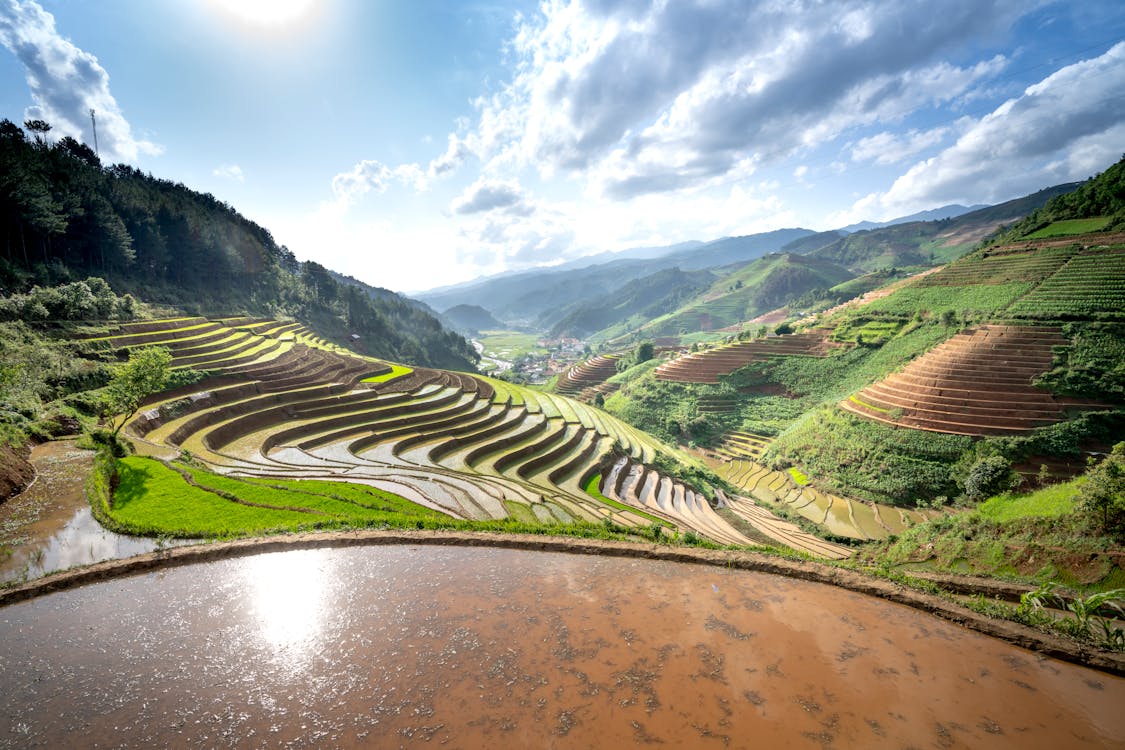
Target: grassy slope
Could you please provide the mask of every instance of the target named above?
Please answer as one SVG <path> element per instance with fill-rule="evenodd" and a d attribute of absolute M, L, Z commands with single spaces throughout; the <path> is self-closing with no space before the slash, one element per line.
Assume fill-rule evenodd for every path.
<path fill-rule="evenodd" d="M 984 574 L 1030 581 L 1053 580 L 1080 590 L 1095 591 L 1119 588 L 1125 581 L 1125 572 L 1107 551 L 1115 547 L 1114 540 L 1098 535 L 1076 509 L 1076 502 L 1084 479 L 1079 479 L 1025 493 L 1007 493 L 990 498 L 974 509 L 917 525 L 896 538 L 871 545 L 860 554 L 863 561 L 895 567 L 942 572 Z"/>
<path fill-rule="evenodd" d="M 787 300 L 813 289 L 832 287 L 849 279 L 854 275 L 837 265 L 805 256 L 790 254 L 773 254 L 743 266 L 720 278 L 705 291 L 676 310 L 652 320 L 641 328 L 638 335 L 643 336 L 676 335 L 705 328 L 715 329 L 739 323 L 781 305 Z"/>

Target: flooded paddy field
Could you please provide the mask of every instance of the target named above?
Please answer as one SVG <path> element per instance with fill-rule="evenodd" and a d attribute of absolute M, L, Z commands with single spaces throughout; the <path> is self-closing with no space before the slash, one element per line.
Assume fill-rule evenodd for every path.
<path fill-rule="evenodd" d="M 107 581 L 0 608 L 0 746 L 229 747 L 611 747 L 653 745 L 726 748 L 909 747 L 1119 747 L 1125 732 L 1125 680 L 1034 654 L 902 606 L 824 585 L 765 574 L 678 563 L 488 548 L 401 546 L 301 550 L 229 559 Z"/>
<path fill-rule="evenodd" d="M 85 482 L 93 460 L 93 451 L 78 449 L 72 439 L 42 443 L 33 448 L 30 459 L 36 470 L 36 479 L 24 492 L 0 504 L 0 581 L 26 580 L 38 577 L 48 572 L 110 559 L 117 559 L 152 551 L 159 545 L 155 540 L 122 535 L 106 530 L 93 518 L 85 492 Z"/>

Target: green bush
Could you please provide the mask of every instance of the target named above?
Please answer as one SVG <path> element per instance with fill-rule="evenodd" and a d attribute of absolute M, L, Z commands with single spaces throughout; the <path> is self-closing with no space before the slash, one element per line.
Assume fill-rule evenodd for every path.
<path fill-rule="evenodd" d="M 1012 489 L 1019 484 L 1019 478 L 1012 469 L 1008 460 L 1001 456 L 991 456 L 978 460 L 973 464 L 964 480 L 964 487 L 965 493 L 970 499 L 979 500 Z"/>

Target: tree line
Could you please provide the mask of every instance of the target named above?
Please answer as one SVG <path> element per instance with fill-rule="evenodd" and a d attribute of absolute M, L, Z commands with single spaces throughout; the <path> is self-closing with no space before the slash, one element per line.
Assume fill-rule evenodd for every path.
<path fill-rule="evenodd" d="M 299 262 L 291 251 L 277 244 L 271 233 L 210 194 L 193 191 L 182 184 L 158 178 L 125 164 L 105 166 L 90 147 L 68 136 L 51 142 L 49 123 L 29 119 L 22 128 L 6 118 L 0 124 L 0 288 L 5 296 L 29 292 L 33 287 L 65 284 L 93 277 L 103 278 L 120 294 L 128 293 L 142 300 L 174 305 L 191 314 L 227 314 L 292 315 L 317 328 L 326 337 L 349 342 L 369 354 L 414 364 L 471 369 L 479 359 L 466 339 L 443 328 L 427 310 L 393 293 L 375 295 L 365 288 L 337 280 L 329 270 L 314 262 Z"/>

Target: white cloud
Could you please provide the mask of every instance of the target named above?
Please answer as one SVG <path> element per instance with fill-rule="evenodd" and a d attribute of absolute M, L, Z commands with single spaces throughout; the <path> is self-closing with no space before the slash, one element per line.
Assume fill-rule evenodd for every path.
<path fill-rule="evenodd" d="M 973 122 L 968 118 L 962 118 L 952 125 L 945 125 L 926 130 L 913 129 L 899 133 L 884 131 L 862 139 L 855 143 L 851 149 L 851 159 L 856 162 L 872 162 L 879 165 L 889 165 L 901 163 L 950 139 L 955 133 L 964 131 Z"/>
<path fill-rule="evenodd" d="M 470 214 L 493 211 L 499 209 L 518 210 L 527 205 L 523 203 L 523 194 L 517 180 L 504 181 L 481 178 L 469 186 L 451 203 L 451 211 L 456 214 Z"/>
<path fill-rule="evenodd" d="M 540 15 L 522 24 L 511 48 L 518 62 L 511 83 L 478 103 L 480 117 L 476 131 L 466 138 L 495 167 L 531 166 L 547 177 L 560 169 L 586 176 L 602 195 L 615 199 L 709 185 L 755 165 L 776 161 L 799 149 L 818 145 L 856 127 L 899 120 L 920 107 L 948 104 L 1003 68 L 1007 61 L 1000 56 L 964 68 L 936 59 L 950 46 L 1003 30 L 1030 6 L 1010 0 L 985 5 L 969 0 L 950 0 L 936 13 L 929 2 L 800 4 L 716 0 L 706 3 L 660 2 L 609 3 L 554 0 L 543 4 Z"/>
<path fill-rule="evenodd" d="M 73 137 L 81 141 L 89 141 L 91 108 L 96 111 L 99 153 L 108 161 L 135 161 L 139 155 L 159 155 L 164 147 L 133 136 L 131 127 L 109 89 L 109 76 L 95 56 L 80 49 L 57 32 L 53 16 L 32 0 L 0 0 L 0 40 L 23 64 L 34 104 L 26 113 L 29 118 L 44 119 L 52 125 L 54 134 Z"/>
<path fill-rule="evenodd" d="M 424 190 L 428 185 L 428 176 L 417 164 L 409 163 L 391 168 L 376 160 L 364 160 L 357 163 L 350 171 L 337 174 L 332 179 L 332 190 L 337 202 L 344 206 L 352 205 L 369 192 L 383 193 L 393 181 L 411 185 L 418 191 Z"/>
<path fill-rule="evenodd" d="M 967 128 L 954 144 L 933 157 L 915 164 L 885 192 L 868 195 L 857 202 L 851 210 L 832 217 L 835 222 L 853 217 L 885 218 L 939 205 L 956 202 L 1002 201 L 1058 183 L 1084 178 L 1119 159 L 1125 140 L 1125 41 L 1098 57 L 1067 66 L 1026 89 L 1021 96 L 1008 100 Z"/>
<path fill-rule="evenodd" d="M 234 180 L 241 183 L 246 179 L 240 166 L 236 164 L 232 164 L 228 165 L 224 164 L 213 170 L 212 175 L 219 177 Z"/>

